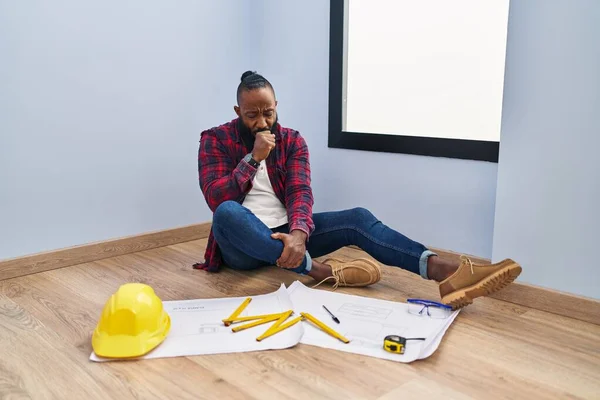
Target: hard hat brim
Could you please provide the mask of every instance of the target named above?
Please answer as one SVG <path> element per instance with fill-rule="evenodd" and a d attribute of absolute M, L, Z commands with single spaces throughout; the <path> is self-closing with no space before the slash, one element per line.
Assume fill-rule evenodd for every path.
<path fill-rule="evenodd" d="M 165 313 L 163 318 L 164 322 L 160 330 L 155 332 L 142 332 L 136 336 L 124 335 L 109 335 L 96 329 L 92 336 L 92 346 L 95 354 L 100 357 L 109 358 L 131 358 L 143 356 L 153 350 L 165 340 L 170 330 L 171 323 L 169 314 Z"/>

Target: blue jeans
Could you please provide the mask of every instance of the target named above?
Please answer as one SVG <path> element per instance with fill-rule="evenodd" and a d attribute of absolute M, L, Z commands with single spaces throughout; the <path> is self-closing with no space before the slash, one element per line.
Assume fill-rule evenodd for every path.
<path fill-rule="evenodd" d="M 313 218 L 315 229 L 307 242 L 307 251 L 302 263 L 299 267 L 289 270 L 305 275 L 312 269 L 312 259 L 331 253 L 345 246 L 354 245 L 359 247 L 382 264 L 399 267 L 429 279 L 427 275 L 427 263 L 428 257 L 435 254 L 419 243 L 386 226 L 369 211 L 363 208 L 356 208 L 348 210 L 334 212 L 314 213 Z M 275 264 L 283 251 L 283 242 L 271 238 L 271 234 L 275 232 L 289 233 L 289 228 L 287 224 L 271 230 L 255 216 L 251 211 L 235 201 L 226 201 L 217 208 L 213 216 L 213 233 L 226 265 L 233 269 L 248 270 Z"/>

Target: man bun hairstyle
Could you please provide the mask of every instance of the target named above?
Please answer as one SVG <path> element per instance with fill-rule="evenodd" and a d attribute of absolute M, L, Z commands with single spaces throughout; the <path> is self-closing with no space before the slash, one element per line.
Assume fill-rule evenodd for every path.
<path fill-rule="evenodd" d="M 240 94 L 244 91 L 250 91 L 258 89 L 267 87 L 271 89 L 274 94 L 274 89 L 269 81 L 261 75 L 254 71 L 249 70 L 243 73 L 239 84 L 237 90 L 237 101 L 239 106 Z"/>
<path fill-rule="evenodd" d="M 256 72 L 257 71 L 247 71 L 243 73 L 241 77 L 241 82 L 242 82 L 247 78 L 252 75 L 257 75 Z"/>

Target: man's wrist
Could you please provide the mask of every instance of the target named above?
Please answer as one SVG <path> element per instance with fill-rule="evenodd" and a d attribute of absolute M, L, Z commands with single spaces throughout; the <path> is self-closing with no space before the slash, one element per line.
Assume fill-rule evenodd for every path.
<path fill-rule="evenodd" d="M 254 152 L 249 153 L 251 154 L 252 159 L 259 163 L 263 161 L 265 159 L 261 159 L 254 154 Z"/>
<path fill-rule="evenodd" d="M 308 235 L 303 231 L 301 230 L 294 230 L 290 232 L 290 236 L 291 235 L 300 239 L 304 242 L 306 242 L 307 238 Z"/>
<path fill-rule="evenodd" d="M 256 159 L 252 153 L 248 153 L 244 158 L 245 161 L 249 164 L 255 168 L 257 168 L 260 166 L 260 162 L 256 160 Z"/>

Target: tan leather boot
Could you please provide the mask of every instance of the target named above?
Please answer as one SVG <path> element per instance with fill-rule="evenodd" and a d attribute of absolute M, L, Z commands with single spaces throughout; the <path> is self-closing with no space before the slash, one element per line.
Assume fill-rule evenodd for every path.
<path fill-rule="evenodd" d="M 455 309 L 461 308 L 472 303 L 474 299 L 481 296 L 485 296 L 498 291 L 514 281 L 519 276 L 522 271 L 521 265 L 510 259 L 506 259 L 498 263 L 489 265 L 475 265 L 468 257 L 462 256 L 460 265 L 455 273 L 440 283 L 439 287 L 442 303 L 450 305 Z"/>
<path fill-rule="evenodd" d="M 315 287 L 328 280 L 334 280 L 333 289 L 337 288 L 338 286 L 353 287 L 364 287 L 378 282 L 381 278 L 381 270 L 379 264 L 376 263 L 368 259 L 357 259 L 345 262 L 334 258 L 329 258 L 322 263 L 331 266 L 333 276 L 325 279 L 315 286 Z"/>

